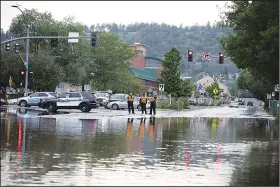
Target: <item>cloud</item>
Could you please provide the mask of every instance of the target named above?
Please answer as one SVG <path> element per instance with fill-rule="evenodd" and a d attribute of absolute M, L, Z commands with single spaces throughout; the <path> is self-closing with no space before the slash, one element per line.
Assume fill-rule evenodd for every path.
<path fill-rule="evenodd" d="M 222 6 L 226 3 L 222 1 L 162 1 L 164 2 L 156 1 L 103 1 L 37 1 L 1 1 L 1 27 L 7 30 L 14 16 L 20 15 L 20 11 L 14 8 L 10 8 L 12 4 L 20 4 L 22 9 L 26 8 L 30 9 L 34 8 L 41 12 L 47 11 L 52 13 L 53 17 L 58 20 L 62 20 L 65 16 L 74 16 L 76 20 L 85 24 L 88 25 L 99 23 L 117 23 L 128 24 L 138 22 L 150 22 L 165 23 L 179 26 L 180 24 L 187 25 L 192 25 L 197 24 L 202 25 L 207 23 L 207 21 L 213 22 L 219 19 L 219 12 L 216 6 Z"/>

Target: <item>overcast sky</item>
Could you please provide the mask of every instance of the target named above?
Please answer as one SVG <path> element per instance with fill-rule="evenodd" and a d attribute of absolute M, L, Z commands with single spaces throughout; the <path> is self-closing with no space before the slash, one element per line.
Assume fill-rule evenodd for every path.
<path fill-rule="evenodd" d="M 65 16 L 74 16 L 76 20 L 90 26 L 91 24 L 102 23 L 117 23 L 128 24 L 136 22 L 149 22 L 165 23 L 179 26 L 181 24 L 190 26 L 196 24 L 203 25 L 210 21 L 212 24 L 215 20 L 219 20 L 219 12 L 217 5 L 222 8 L 226 1 L 146 1 L 1 1 L 1 27 L 6 31 L 9 27 L 13 18 L 21 12 L 15 8 L 11 8 L 11 5 L 20 4 L 22 9 L 30 9 L 34 8 L 41 12 L 47 11 L 52 13 L 53 17 L 58 20 L 62 20 Z"/>

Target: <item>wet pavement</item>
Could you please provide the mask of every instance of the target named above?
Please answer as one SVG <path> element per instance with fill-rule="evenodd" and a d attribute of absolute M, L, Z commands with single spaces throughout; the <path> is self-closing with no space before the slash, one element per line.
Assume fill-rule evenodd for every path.
<path fill-rule="evenodd" d="M 192 106 L 191 109 L 177 110 L 161 109 L 157 109 L 156 115 L 153 117 L 161 118 L 186 117 L 190 118 L 205 117 L 209 117 L 216 118 L 214 117 L 223 118 L 245 118 L 268 119 L 274 119 L 274 117 L 266 113 L 262 108 L 258 107 L 251 107 L 241 106 L 238 108 L 232 108 L 225 106 L 214 106 L 210 107 L 204 106 Z M 39 115 L 42 117 L 50 117 L 58 119 L 63 119 L 67 118 L 76 119 L 94 119 L 113 118 L 134 118 L 149 117 L 152 115 L 142 115 L 140 111 L 135 110 L 135 115 L 129 115 L 127 110 L 112 110 L 101 108 L 96 109 L 92 109 L 89 113 L 83 113 L 79 110 L 69 110 L 63 109 L 59 110 L 55 113 L 49 113 L 45 110 L 37 107 L 26 108 L 22 108 L 15 106 L 8 106 L 6 109 L 12 114 L 22 117 L 26 117 L 30 116 Z"/>
<path fill-rule="evenodd" d="M 241 118 L 167 117 L 125 118 L 115 118 L 105 117 L 98 119 L 56 118 L 48 114 L 41 114 L 45 117 L 38 116 L 38 111 L 30 111 L 20 110 L 16 114 L 4 112 L 1 116 L 1 185 L 103 185 L 213 185 L 232 186 L 239 185 L 262 186 L 279 186 L 279 126 L 274 124 L 271 119 Z M 58 114 L 62 116 L 71 114 Z"/>

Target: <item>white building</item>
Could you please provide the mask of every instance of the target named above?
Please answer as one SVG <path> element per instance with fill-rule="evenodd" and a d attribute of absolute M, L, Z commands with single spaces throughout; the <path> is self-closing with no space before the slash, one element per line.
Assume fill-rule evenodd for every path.
<path fill-rule="evenodd" d="M 203 87 L 203 89 L 205 89 L 216 81 L 215 80 L 213 77 L 207 75 L 205 76 L 196 82 L 196 86 L 197 85 L 201 84 Z M 230 95 L 228 87 L 226 86 L 217 79 L 217 81 L 219 85 L 220 89 L 222 89 L 224 94 Z"/>

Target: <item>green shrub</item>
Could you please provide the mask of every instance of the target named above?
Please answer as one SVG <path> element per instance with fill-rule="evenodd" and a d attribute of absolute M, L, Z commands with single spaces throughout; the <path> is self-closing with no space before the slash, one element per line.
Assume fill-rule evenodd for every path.
<path fill-rule="evenodd" d="M 278 114 L 275 118 L 275 119 L 274 123 L 279 125 L 279 120 L 280 114 L 278 112 Z"/>
<path fill-rule="evenodd" d="M 184 98 L 180 98 L 176 100 L 177 99 L 173 98 L 171 100 L 171 106 L 170 103 L 169 99 L 165 101 L 158 101 L 157 104 L 157 108 L 160 109 L 173 109 L 178 110 L 187 109 L 189 108 L 189 104 L 188 99 Z"/>

